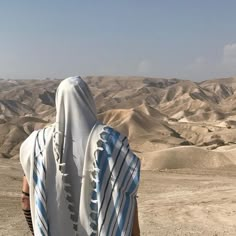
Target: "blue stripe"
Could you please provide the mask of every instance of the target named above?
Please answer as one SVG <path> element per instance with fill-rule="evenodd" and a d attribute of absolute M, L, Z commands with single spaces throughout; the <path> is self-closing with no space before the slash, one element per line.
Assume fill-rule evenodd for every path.
<path fill-rule="evenodd" d="M 36 185 L 37 182 L 37 176 L 34 170 L 33 173 L 33 178 Z"/>
<path fill-rule="evenodd" d="M 44 217 L 45 222 L 47 222 L 47 214 L 42 202 L 38 197 L 38 195 L 36 199 L 36 204 L 40 212 L 41 212 L 43 217 Z"/>
<path fill-rule="evenodd" d="M 35 185 L 35 194 L 36 214 L 37 218 L 36 222 L 39 230 L 43 236 L 47 236 L 48 234 L 48 229 L 47 214 L 45 206 L 44 208 L 44 203 L 46 203 L 45 198 L 46 194 L 46 190 L 44 180 L 45 182 L 46 169 L 44 165 L 42 151 L 41 147 L 39 143 L 39 134 L 43 135 L 42 139 L 43 137 L 44 146 L 46 141 L 44 136 L 45 134 L 45 129 L 43 129 L 43 134 L 39 131 L 37 134 L 35 143 L 34 152 L 35 161 L 34 164 L 33 178 Z M 39 154 L 36 155 L 36 145 L 38 146 Z M 45 233 L 44 234 L 43 228 L 45 229 Z"/>
<path fill-rule="evenodd" d="M 107 180 L 106 184 L 104 183 L 101 185 L 105 185 L 105 189 L 103 193 L 103 197 L 99 211 L 99 216 L 103 207 L 103 203 L 104 203 L 106 197 L 106 193 L 108 186 L 110 182 L 110 181 L 113 171 L 114 170 L 121 152 L 124 145 L 124 140 L 127 138 L 124 138 L 121 143 L 122 143 L 122 144 L 115 158 L 115 163 L 113 159 L 113 163 L 114 162 L 111 170 L 109 170 L 109 176 Z M 103 181 L 98 181 L 101 182 Z M 103 227 L 103 224 L 102 225 Z"/>
<path fill-rule="evenodd" d="M 122 232 L 122 228 L 123 229 L 126 218 L 126 216 L 129 204 L 130 196 L 126 195 L 125 196 L 127 199 L 124 206 L 123 211 L 120 215 L 121 215 L 121 219 L 119 225 L 118 223 L 118 227 L 115 235 L 118 236 L 120 236 Z"/>
<path fill-rule="evenodd" d="M 105 214 L 103 220 L 103 222 L 101 226 L 100 231 L 102 231 L 102 228 L 105 223 L 106 219 L 107 213 L 109 209 L 110 204 L 112 199 L 114 189 L 121 173 L 123 166 L 126 160 L 127 156 L 129 153 L 129 149 L 127 149 L 125 156 L 123 158 L 121 166 L 119 167 L 119 171 L 114 183 L 112 187 L 110 195 L 106 208 Z M 114 165 L 115 167 L 116 163 L 116 161 Z M 118 160 L 118 156 L 117 159 L 115 160 Z M 112 170 L 113 172 L 113 169 Z"/>
<path fill-rule="evenodd" d="M 109 236 L 109 234 L 111 228 L 111 224 L 115 215 L 116 211 L 120 198 L 121 193 L 119 192 L 116 199 L 114 207 L 111 218 L 109 222 L 107 232 Z M 116 217 L 118 217 L 117 215 Z"/>
<path fill-rule="evenodd" d="M 35 184 L 35 186 L 38 186 L 38 188 L 43 190 L 44 193 L 46 193 L 45 185 L 44 184 L 35 171 L 33 171 L 33 177 Z"/>
<path fill-rule="evenodd" d="M 47 222 L 43 221 L 45 220 L 40 217 L 40 216 L 41 215 L 37 213 L 39 220 L 40 218 L 41 225 L 43 226 L 47 233 Z M 37 212 L 38 212 L 39 209 L 37 209 Z"/>
<path fill-rule="evenodd" d="M 110 141 L 109 145 L 104 145 L 106 146 L 106 150 L 109 156 L 111 157 L 113 151 L 116 143 L 120 135 L 119 133 L 114 131 L 115 132 L 110 133 L 111 139 L 111 143 Z"/>
<path fill-rule="evenodd" d="M 43 182 L 42 182 L 35 172 L 34 170 L 33 174 L 33 178 L 35 183 L 35 189 L 37 186 L 39 190 L 43 198 L 44 198 L 43 193 L 42 195 L 41 190 L 43 190 L 44 196 L 46 191 L 45 192 L 45 187 Z M 36 193 L 36 197 L 38 195 L 37 191 Z"/>
<path fill-rule="evenodd" d="M 122 230 L 126 221 L 127 214 L 129 209 L 130 209 L 129 204 L 130 206 L 130 201 L 132 197 L 131 195 L 126 195 L 126 201 L 124 206 L 123 211 L 121 215 L 122 216 L 120 222 L 118 226 L 118 229 L 116 235 L 120 235 L 120 230 L 122 233 Z M 133 184 L 132 182 L 132 188 L 133 186 L 134 182 Z M 135 185 L 136 187 L 136 184 Z"/>
<path fill-rule="evenodd" d="M 43 161 L 37 158 L 36 159 L 36 166 L 40 174 L 41 169 L 42 171 L 43 169 L 43 173 L 45 176 L 46 171 Z"/>
<path fill-rule="evenodd" d="M 127 214 L 129 207 L 130 203 L 130 199 L 131 199 L 130 195 L 126 195 L 128 194 L 124 195 L 127 197 L 123 210 L 122 214 L 121 212 L 121 216 L 122 216 L 119 224 L 118 227 L 116 234 L 116 236 L 120 236 L 121 233 L 123 228 L 126 221 Z M 137 184 L 139 177 L 139 170 L 138 172 L 132 182 L 132 183 L 129 188 L 128 193 L 130 193 L 134 191 L 137 185 Z M 139 168 L 139 160 L 137 159 L 136 158 L 137 162 L 137 166 L 138 164 L 137 168 Z"/>
<path fill-rule="evenodd" d="M 42 149 L 40 144 L 39 143 L 39 134 L 42 134 L 42 131 L 41 133 L 42 130 L 41 130 L 40 130 L 37 135 L 36 137 L 36 141 L 39 151 L 40 152 L 36 155 L 35 153 L 35 159 L 38 160 L 39 160 L 38 158 L 41 154 L 42 156 Z M 43 134 L 43 138 L 44 140 L 45 129 L 43 129 Z M 44 173 L 45 172 L 46 174 L 46 170 L 43 164 Z M 45 147 L 45 142 L 44 145 Z M 36 149 L 36 147 L 34 148 Z M 36 150 L 35 151 L 36 154 Z"/>
<path fill-rule="evenodd" d="M 35 192 L 37 188 L 37 192 L 39 192 L 36 194 L 40 194 L 40 195 L 44 201 L 45 203 L 46 201 L 46 196 L 45 192 L 42 192 L 42 188 L 40 188 L 40 187 L 36 185 L 35 188 Z"/>
<path fill-rule="evenodd" d="M 43 170 L 43 174 L 47 173 L 46 172 L 46 169 L 44 164 L 43 161 L 37 158 L 36 161 L 37 167 L 39 167 L 38 170 Z"/>
<path fill-rule="evenodd" d="M 126 192 L 128 191 L 127 188 L 132 177 L 133 173 L 135 170 L 135 168 L 134 168 L 130 176 L 129 177 L 129 178 L 124 189 L 125 192 L 123 193 L 122 198 L 120 205 L 120 206 L 117 218 L 116 219 L 115 223 L 113 227 L 112 234 L 113 236 L 113 232 L 115 228 L 117 220 L 118 220 L 118 216 L 121 215 L 122 218 L 122 212 L 121 212 L 122 210 L 123 202 L 126 196 L 127 196 Z M 138 161 L 138 159 L 135 159 L 136 161 L 135 167 L 137 167 Z M 133 158 L 135 157 L 133 154 Z M 119 225 L 118 226 L 119 228 Z"/>
<path fill-rule="evenodd" d="M 111 139 L 107 140 L 110 142 L 108 144 L 104 144 L 105 147 L 103 147 L 105 151 L 100 151 L 97 160 L 98 158 L 97 163 L 99 169 L 100 169 L 98 178 L 100 179 L 98 180 L 102 180 L 104 179 L 105 172 L 107 168 L 109 162 L 108 161 L 106 150 L 107 149 L 106 146 L 112 146 L 112 149 L 108 150 L 110 154 L 111 155 L 114 149 L 115 144 L 117 141 L 119 137 L 119 133 L 115 132 L 111 132 L 109 138 Z M 101 190 L 101 186 L 102 186 L 100 181 L 99 182 L 97 185 L 98 186 L 97 191 L 100 192 Z"/>
<path fill-rule="evenodd" d="M 133 154 L 133 158 L 125 174 L 121 184 L 120 187 L 115 203 L 111 218 L 108 225 L 109 225 L 107 232 L 108 236 L 110 231 L 111 225 L 111 224 L 115 215 L 117 207 L 118 206 L 121 194 L 121 189 L 127 179 L 128 175 L 128 174 L 130 171 L 132 165 L 135 160 L 134 156 Z M 122 207 L 121 205 L 120 207 Z M 117 218 L 116 219 L 117 221 Z"/>
<path fill-rule="evenodd" d="M 45 236 L 46 236 L 43 231 L 40 224 L 38 222 L 38 226 L 42 235 Z"/>
<path fill-rule="evenodd" d="M 127 172 L 125 174 L 122 184 L 120 185 L 120 189 L 118 190 L 122 191 L 127 192 L 126 189 L 123 188 L 126 180 L 127 180 L 128 177 L 128 174 L 131 170 L 132 172 L 129 176 L 130 177 L 132 177 L 133 173 L 137 167 L 137 163 L 136 162 L 138 161 L 136 156 L 133 154 L 132 156 L 132 160 L 129 165 Z M 133 165 L 133 164 L 135 164 L 134 168 Z"/>
<path fill-rule="evenodd" d="M 43 168 L 44 173 L 46 173 L 46 169 L 44 165 L 43 161 L 38 158 L 36 158 L 37 163 L 38 165 L 37 166 L 41 165 L 40 166 L 42 170 Z"/>

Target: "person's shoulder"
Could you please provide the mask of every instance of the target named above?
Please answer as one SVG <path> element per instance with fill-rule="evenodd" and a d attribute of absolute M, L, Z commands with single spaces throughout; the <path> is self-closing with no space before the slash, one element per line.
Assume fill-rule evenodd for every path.
<path fill-rule="evenodd" d="M 27 164 L 30 157 L 34 143 L 35 138 L 37 133 L 37 131 L 33 131 L 23 142 L 20 147 L 19 153 L 20 161 L 22 165 L 22 166 Z"/>
<path fill-rule="evenodd" d="M 27 146 L 28 143 L 31 143 L 36 136 L 38 131 L 33 131 L 23 142 L 21 145 L 21 149 L 22 149 L 26 146 Z"/>
<path fill-rule="evenodd" d="M 122 154 L 123 153 L 125 153 L 124 149 L 125 150 L 129 151 L 129 156 L 139 161 L 139 159 L 137 155 L 132 151 L 130 147 L 128 138 L 123 134 L 114 128 L 110 126 L 105 124 L 99 123 L 95 128 L 96 138 L 93 140 L 97 140 L 97 144 L 98 146 L 107 147 L 109 146 L 109 148 L 104 148 L 107 150 L 111 148 L 114 152 L 115 153 L 122 148 L 123 150 Z"/>
<path fill-rule="evenodd" d="M 108 125 L 101 123 L 97 123 L 95 127 L 94 128 L 93 132 L 97 135 L 98 135 L 104 140 L 110 139 L 111 140 L 115 140 L 110 138 L 112 137 L 115 137 L 121 139 L 126 139 L 126 137 L 121 133 L 112 127 Z"/>
<path fill-rule="evenodd" d="M 46 136 L 50 133 L 53 132 L 53 126 L 49 126 L 44 128 L 36 130 L 35 130 L 25 139 L 21 145 L 20 150 L 21 153 L 24 149 L 27 149 L 34 144 L 34 142 L 37 136 L 40 132 L 44 132 Z"/>

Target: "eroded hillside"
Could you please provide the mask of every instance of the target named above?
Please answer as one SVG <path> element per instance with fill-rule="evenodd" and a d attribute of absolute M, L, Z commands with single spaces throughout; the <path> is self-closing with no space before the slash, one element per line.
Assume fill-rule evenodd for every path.
<path fill-rule="evenodd" d="M 86 77 L 85 79 L 92 91 L 96 102 L 98 114 L 98 118 L 102 121 L 114 127 L 129 137 L 133 149 L 138 153 L 153 152 L 162 150 L 171 147 L 194 145 L 207 147 L 209 149 L 215 149 L 220 146 L 228 145 L 236 142 L 235 122 L 236 114 L 236 78 L 229 78 L 205 81 L 200 83 L 195 83 L 191 81 L 174 79 L 131 77 Z M 54 102 L 56 89 L 61 80 L 0 80 L 0 157 L 9 158 L 17 158 L 20 145 L 25 138 L 35 129 L 40 128 L 53 122 L 55 115 L 55 106 Z"/>

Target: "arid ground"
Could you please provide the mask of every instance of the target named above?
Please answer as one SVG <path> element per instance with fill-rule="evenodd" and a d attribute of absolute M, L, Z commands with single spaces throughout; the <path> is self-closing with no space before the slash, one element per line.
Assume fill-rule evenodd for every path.
<path fill-rule="evenodd" d="M 215 170 L 209 169 L 195 170 L 187 169 L 166 171 L 142 171 L 142 175 L 138 198 L 139 206 L 139 214 L 141 233 L 147 236 L 152 235 L 154 236 L 171 235 L 209 235 L 213 236 L 228 235 L 236 235 L 236 167 L 230 167 Z M 22 173 L 20 170 L 18 161 L 10 161 L 2 158 L 0 161 L 1 166 L 0 177 L 0 205 L 1 209 L 0 214 L 0 235 L 12 235 L 16 236 L 23 235 L 30 235 L 20 207 L 20 196 Z"/>
<path fill-rule="evenodd" d="M 140 227 L 142 235 L 152 236 L 199 235 L 203 236 L 236 235 L 236 78 L 228 78 L 211 80 L 198 83 L 186 80 L 130 77 L 86 77 L 96 101 L 99 119 L 115 128 L 128 137 L 134 152 L 140 157 L 142 162 L 141 181 L 138 195 Z M 56 88 L 61 80 L 17 80 L 0 80 L 0 208 L 0 235 L 30 235 L 21 210 L 20 203 L 22 172 L 19 162 L 19 148 L 22 142 L 34 129 L 38 129 L 53 122 L 55 114 L 54 98 Z"/>

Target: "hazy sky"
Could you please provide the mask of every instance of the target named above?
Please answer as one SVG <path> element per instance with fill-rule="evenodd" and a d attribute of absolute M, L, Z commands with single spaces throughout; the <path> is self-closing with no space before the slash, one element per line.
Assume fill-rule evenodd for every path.
<path fill-rule="evenodd" d="M 61 78 L 73 75 L 135 75 L 170 78 L 175 77 L 184 79 L 203 80 L 218 77 L 236 76 L 236 1 L 232 0 L 128 0 L 107 1 L 101 0 L 15 0 L 1 0 L 0 5 L 0 77 L 13 79 L 54 77 Z"/>

